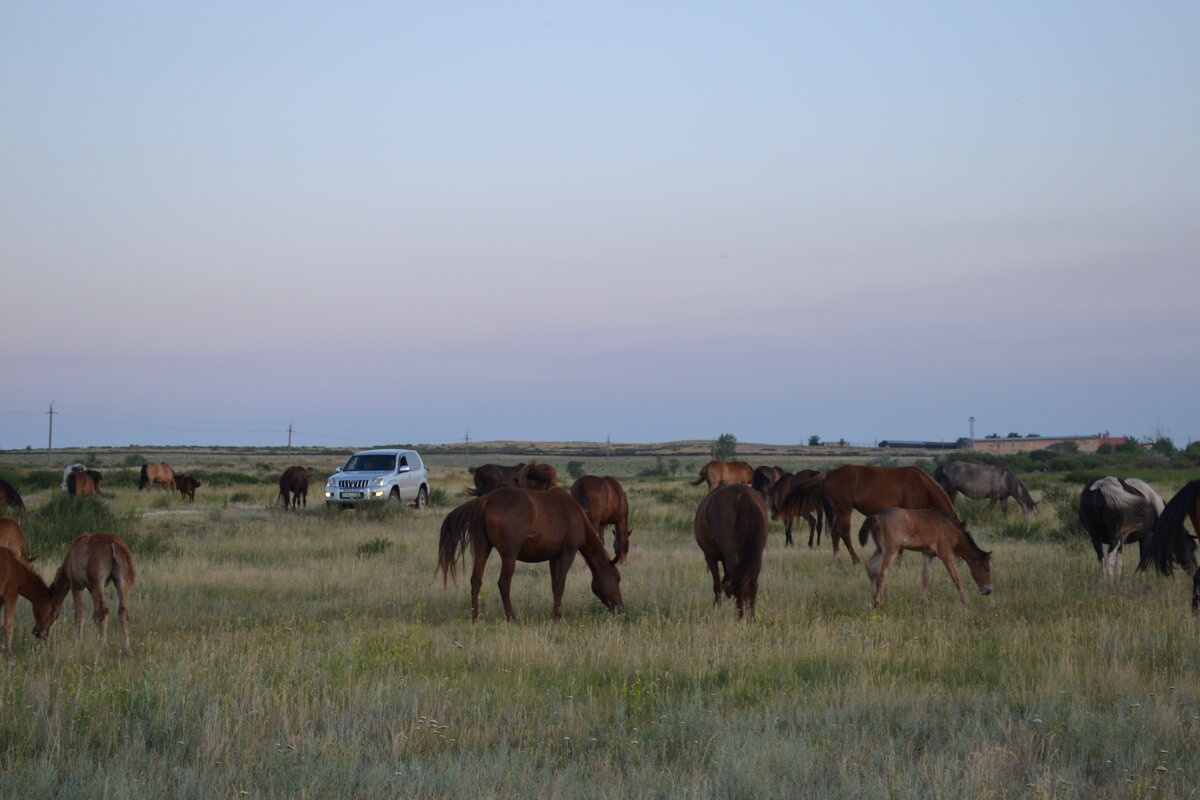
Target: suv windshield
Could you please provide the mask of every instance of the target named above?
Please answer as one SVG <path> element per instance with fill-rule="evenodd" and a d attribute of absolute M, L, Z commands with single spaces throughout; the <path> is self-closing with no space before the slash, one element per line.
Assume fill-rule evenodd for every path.
<path fill-rule="evenodd" d="M 373 472 L 390 471 L 394 468 L 396 456 L 392 454 L 361 454 L 352 456 L 346 464 L 343 470 L 348 472 L 357 471 L 366 471 Z"/>

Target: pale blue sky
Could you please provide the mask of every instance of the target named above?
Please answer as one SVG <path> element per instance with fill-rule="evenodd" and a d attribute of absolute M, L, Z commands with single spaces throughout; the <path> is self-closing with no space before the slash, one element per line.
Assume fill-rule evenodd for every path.
<path fill-rule="evenodd" d="M 0 10 L 0 336 L 0 448 L 45 445 L 47 403 L 57 402 L 56 444 L 277 444 L 294 421 L 299 445 L 499 439 L 655 441 L 733 433 L 745 441 L 956 439 L 975 415 L 977 432 L 1170 434 L 1180 443 L 1199 438 L 1196 297 L 1200 289 L 1199 4 L 1179 3 L 1013 2 L 985 9 L 962 3 L 507 3 L 246 5 L 217 3 L 5 4 Z"/>

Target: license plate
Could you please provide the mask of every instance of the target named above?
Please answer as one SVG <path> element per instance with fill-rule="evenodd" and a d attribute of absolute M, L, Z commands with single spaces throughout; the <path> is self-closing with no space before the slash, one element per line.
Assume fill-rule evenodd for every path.
<path fill-rule="evenodd" d="M 341 492 L 341 498 L 346 499 L 360 499 L 364 497 L 363 492 Z"/>

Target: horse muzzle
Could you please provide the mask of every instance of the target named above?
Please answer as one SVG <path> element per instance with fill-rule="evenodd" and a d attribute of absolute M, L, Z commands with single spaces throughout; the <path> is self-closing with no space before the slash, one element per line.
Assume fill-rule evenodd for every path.
<path fill-rule="evenodd" d="M 49 639 L 49 630 L 43 630 L 36 626 L 32 630 L 32 635 L 36 638 L 45 641 Z"/>
<path fill-rule="evenodd" d="M 983 596 L 989 596 L 992 592 L 992 587 L 990 584 L 984 586 L 980 588 L 980 591 Z"/>

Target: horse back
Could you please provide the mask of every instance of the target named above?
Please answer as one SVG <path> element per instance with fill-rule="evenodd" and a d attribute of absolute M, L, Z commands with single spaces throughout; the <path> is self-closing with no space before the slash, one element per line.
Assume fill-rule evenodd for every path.
<path fill-rule="evenodd" d="M 32 561 L 29 555 L 26 538 L 21 527 L 14 517 L 2 516 L 0 520 L 0 549 L 7 549 L 27 564 Z"/>
<path fill-rule="evenodd" d="M 69 547 L 60 570 L 66 576 L 72 589 L 99 588 L 110 582 L 133 588 L 136 581 L 136 571 L 131 551 L 119 537 L 110 533 L 84 533 L 77 537 Z"/>

